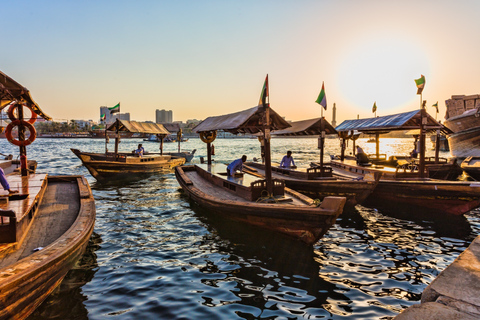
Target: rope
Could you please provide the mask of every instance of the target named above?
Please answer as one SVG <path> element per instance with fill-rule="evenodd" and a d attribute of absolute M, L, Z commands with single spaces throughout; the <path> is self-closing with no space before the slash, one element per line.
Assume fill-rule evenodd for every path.
<path fill-rule="evenodd" d="M 313 205 L 316 205 L 314 206 L 319 207 L 321 204 L 320 198 L 319 200 L 318 198 L 313 200 Z"/>
<path fill-rule="evenodd" d="M 260 202 L 269 202 L 269 200 L 272 200 L 272 198 L 275 203 L 279 203 L 278 202 L 274 196 L 270 194 L 269 194 L 267 190 L 262 190 L 261 195 L 256 201 L 257 203 Z"/>

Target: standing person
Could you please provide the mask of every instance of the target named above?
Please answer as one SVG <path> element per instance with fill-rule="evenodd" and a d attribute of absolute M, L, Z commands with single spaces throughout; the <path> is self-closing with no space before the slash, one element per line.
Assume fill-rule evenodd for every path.
<path fill-rule="evenodd" d="M 247 156 L 243 154 L 242 158 L 236 160 L 230 163 L 227 167 L 227 176 L 233 176 L 237 170 L 242 171 L 244 161 L 245 163 L 247 159 Z"/>
<path fill-rule="evenodd" d="M 282 159 L 280 166 L 286 168 L 296 168 L 296 166 L 294 162 L 294 160 L 292 156 L 292 152 L 291 151 L 287 151 L 287 153 Z"/>
<path fill-rule="evenodd" d="M 0 183 L 4 189 L 5 190 L 9 192 L 9 194 L 19 193 L 18 192 L 17 190 L 12 190 L 11 191 L 10 186 L 6 178 L 6 176 L 3 169 L 1 167 L 0 170 Z"/>

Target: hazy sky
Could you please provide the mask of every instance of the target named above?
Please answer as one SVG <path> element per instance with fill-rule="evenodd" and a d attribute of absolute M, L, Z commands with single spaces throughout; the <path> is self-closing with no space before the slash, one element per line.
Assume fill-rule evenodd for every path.
<path fill-rule="evenodd" d="M 266 73 L 270 80 L 270 102 L 273 109 L 290 120 L 302 120 L 320 116 L 320 106 L 315 102 L 324 81 L 328 106 L 325 115 L 330 122 L 333 103 L 337 105 L 337 124 L 346 119 L 372 117 L 372 105 L 376 102 L 378 116 L 419 109 L 420 98 L 416 93 L 415 79 L 425 74 L 426 83 L 422 98 L 427 101 L 428 111 L 435 117 L 433 105 L 438 100 L 440 108 L 439 119 L 443 119 L 445 112 L 445 100 L 457 94 L 480 94 L 480 1 L 451 0 L 351 1 L 294 0 L 152 1 L 41 1 L 3 0 L 2 4 L 0 69 L 30 90 L 33 97 L 44 111 L 56 120 L 85 119 L 99 120 L 99 106 L 121 104 L 121 112 L 130 112 L 132 120 L 155 120 L 155 109 L 172 109 L 174 120 L 201 119 L 211 116 L 240 111 L 257 105 Z"/>

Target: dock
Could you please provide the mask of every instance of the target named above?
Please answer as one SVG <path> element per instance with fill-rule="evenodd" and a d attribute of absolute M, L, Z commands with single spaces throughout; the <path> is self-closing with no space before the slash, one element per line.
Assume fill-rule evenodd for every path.
<path fill-rule="evenodd" d="M 480 319 L 480 236 L 477 236 L 467 249 L 458 256 L 457 259 L 438 275 L 436 279 L 423 291 L 420 304 L 411 306 L 394 318 L 396 320 L 422 320 L 445 319 L 460 319 L 467 320 Z"/>

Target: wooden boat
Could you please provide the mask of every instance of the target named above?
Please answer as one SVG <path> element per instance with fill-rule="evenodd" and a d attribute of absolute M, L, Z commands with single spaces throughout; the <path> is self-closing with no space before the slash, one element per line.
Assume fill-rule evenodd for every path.
<path fill-rule="evenodd" d="M 461 164 L 461 168 L 472 178 L 478 181 L 480 180 L 480 156 L 478 157 L 474 157 L 470 156 L 472 157 L 467 157 Z"/>
<path fill-rule="evenodd" d="M 54 176 L 32 173 L 36 167 L 31 160 L 27 160 L 25 146 L 35 141 L 35 130 L 32 124 L 38 115 L 47 120 L 51 119 L 48 115 L 44 114 L 31 97 L 29 91 L 9 77 L 0 72 L 0 110 L 7 106 L 12 123 L 18 125 L 18 140 L 8 139 L 11 143 L 20 146 L 20 168 L 11 158 L 0 161 L 1 166 L 6 174 L 6 178 L 13 193 L 6 191 L 0 191 L 0 319 L 24 319 L 30 315 L 55 288 L 84 253 L 93 230 L 95 219 L 95 208 L 93 196 L 87 181 L 83 176 Z M 24 106 L 30 109 L 32 113 L 30 120 L 26 121 L 23 112 Z M 27 140 L 25 133 L 26 128 L 31 132 Z"/>
<path fill-rule="evenodd" d="M 282 168 L 277 165 L 272 167 L 272 176 L 276 178 L 285 180 L 286 186 L 309 196 L 321 199 L 327 196 L 342 196 L 347 198 L 347 208 L 352 209 L 355 205 L 360 204 L 368 197 L 376 186 L 380 177 L 380 174 L 363 179 L 351 179 L 332 176 L 332 168 L 323 164 L 324 144 L 324 138 L 329 135 L 337 135 L 338 133 L 328 121 L 323 117 L 291 122 L 291 127 L 285 129 L 272 132 L 272 135 L 279 136 L 305 136 L 318 135 L 318 143 L 320 151 L 320 162 L 315 164 L 312 168 L 298 170 Z M 259 163 L 251 162 L 247 168 L 255 170 L 255 174 L 265 175 L 265 166 Z"/>
<path fill-rule="evenodd" d="M 468 96 L 462 95 L 455 95 L 445 101 L 447 110 L 444 123 L 453 133 L 447 136 L 448 142 L 450 149 L 450 154 L 454 157 L 462 159 L 473 156 L 480 156 L 480 140 L 479 136 L 480 130 L 480 95 L 472 95 Z"/>
<path fill-rule="evenodd" d="M 179 157 L 163 154 L 163 140 L 161 140 L 160 147 L 161 152 L 159 154 L 147 153 L 141 156 L 133 152 L 125 153 L 118 152 L 118 147 L 120 140 L 118 133 L 124 131 L 135 133 L 144 133 L 160 135 L 167 135 L 170 133 L 160 124 L 129 121 L 117 119 L 107 130 L 116 132 L 115 145 L 115 152 L 111 153 L 106 147 L 105 153 L 97 153 L 83 152 L 77 149 L 71 149 L 74 154 L 79 158 L 95 179 L 102 181 L 107 181 L 113 179 L 136 179 L 151 174 L 170 170 L 174 167 L 185 163 L 185 157 Z"/>
<path fill-rule="evenodd" d="M 142 158 L 131 153 L 103 153 L 96 153 L 82 152 L 77 149 L 70 149 L 80 160 L 94 178 L 100 181 L 107 181 L 111 179 L 133 179 L 142 177 L 156 173 L 170 171 L 174 167 L 185 163 L 185 158 L 168 155 L 154 154 L 145 154 Z"/>
<path fill-rule="evenodd" d="M 290 126 L 285 120 L 272 110 L 266 100 L 268 89 L 268 76 L 262 92 L 261 105 L 236 113 L 221 116 L 209 117 L 196 126 L 193 131 L 199 133 L 200 139 L 207 144 L 207 164 L 203 164 L 191 166 L 183 166 L 175 168 L 176 178 L 187 196 L 203 207 L 229 218 L 276 231 L 296 238 L 308 244 L 313 244 L 328 231 L 342 211 L 346 200 L 344 197 L 326 197 L 320 206 L 316 206 L 313 200 L 292 190 L 285 188 L 284 181 L 272 179 L 270 149 L 270 131 L 284 129 Z M 262 134 L 266 167 L 265 179 L 260 179 L 244 173 L 241 177 L 229 177 L 226 173 L 226 167 L 221 164 L 212 164 L 211 157 L 212 152 L 211 144 L 215 139 L 217 130 L 222 130 L 235 134 Z"/>
<path fill-rule="evenodd" d="M 349 159 L 342 160 L 332 160 L 330 164 L 333 168 L 334 174 L 352 178 L 362 177 L 366 175 L 371 175 L 377 172 L 381 172 L 382 176 L 377 186 L 366 200 L 366 203 L 373 204 L 386 204 L 398 206 L 414 207 L 437 214 L 449 214 L 460 215 L 480 206 L 480 184 L 476 183 L 460 181 L 452 181 L 424 178 L 419 178 L 416 174 L 406 171 L 374 165 L 366 167 L 357 165 L 355 160 Z"/>
<path fill-rule="evenodd" d="M 264 197 L 266 186 L 266 180 L 245 173 L 240 177 L 227 177 L 225 164 L 197 164 L 180 166 L 175 168 L 175 175 L 180 185 L 188 197 L 202 207 L 234 220 L 276 231 L 296 238 L 308 244 L 313 244 L 327 232 L 342 212 L 345 201 L 345 197 L 326 197 L 318 207 L 312 199 L 302 195 L 284 186 L 284 182 L 280 180 L 274 180 L 275 197 Z M 271 201 L 262 202 L 270 199 Z"/>
<path fill-rule="evenodd" d="M 349 120 L 345 121 L 336 128 L 339 133 L 344 133 L 350 130 L 356 130 L 367 133 L 376 132 L 378 137 L 379 132 L 388 132 L 394 130 L 410 130 L 421 127 L 420 132 L 424 132 L 420 136 L 420 156 L 418 162 L 408 162 L 395 168 L 371 163 L 366 166 L 360 165 L 353 159 L 349 159 L 342 154 L 341 160 L 331 160 L 330 164 L 335 174 L 352 177 L 357 177 L 378 172 L 383 173 L 379 183 L 371 195 L 367 198 L 367 202 L 421 208 L 422 210 L 433 211 L 437 214 L 451 214 L 460 215 L 480 206 L 480 185 L 469 182 L 440 180 L 428 178 L 425 162 L 425 132 L 429 130 L 442 130 L 442 125 L 437 122 L 422 109 L 415 111 L 388 116 L 366 119 Z M 377 141 L 377 156 L 379 154 Z"/>
<path fill-rule="evenodd" d="M 346 197 L 346 208 L 352 209 L 355 205 L 360 204 L 371 194 L 377 185 L 380 178 L 381 173 L 363 178 L 361 180 L 357 179 L 344 178 L 337 176 L 333 177 L 322 177 L 320 166 L 317 166 L 303 170 L 288 169 L 277 166 L 272 166 L 272 177 L 280 180 L 284 180 L 287 187 L 313 198 L 322 200 L 329 196 Z M 263 178 L 265 174 L 265 165 L 255 162 L 249 162 L 244 164 L 244 171 Z M 328 168 L 331 172 L 331 167 L 325 167 L 324 172 Z"/>
<path fill-rule="evenodd" d="M 24 319 L 37 308 L 48 295 L 55 289 L 85 251 L 89 239 L 94 227 L 95 217 L 95 209 L 94 200 L 87 181 L 83 176 L 48 176 L 44 174 L 34 174 L 27 177 L 16 176 L 8 177 L 9 182 L 13 189 L 17 188 L 21 191 L 20 195 L 11 196 L 9 200 L 0 204 L 0 276 L 0 305 L 0 319 Z"/>

